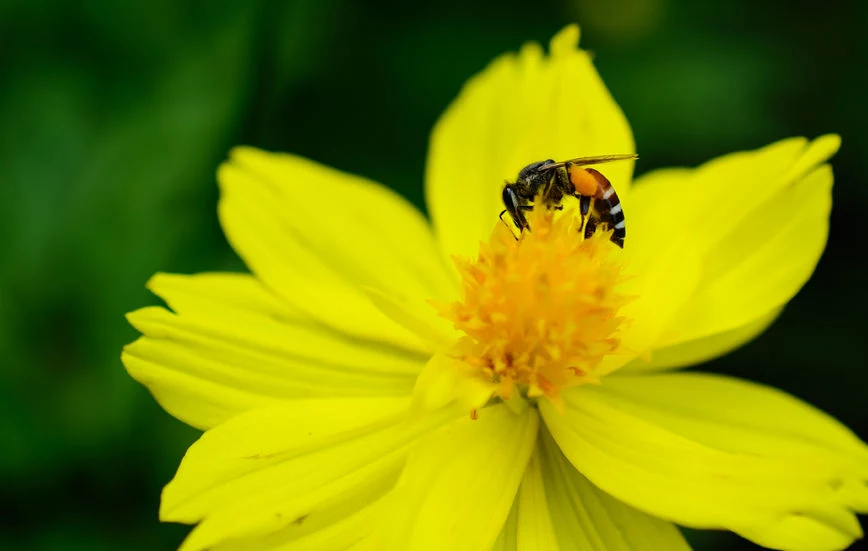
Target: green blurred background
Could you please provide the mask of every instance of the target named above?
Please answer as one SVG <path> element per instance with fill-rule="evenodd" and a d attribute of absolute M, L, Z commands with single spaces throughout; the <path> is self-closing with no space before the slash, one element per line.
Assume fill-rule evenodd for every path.
<path fill-rule="evenodd" d="M 632 123 L 641 155 L 638 172 L 666 165 L 693 165 L 725 152 L 757 147 L 786 136 L 840 132 L 845 146 L 834 162 L 837 178 L 830 244 L 813 280 L 762 339 L 703 368 L 771 383 L 808 399 L 868 437 L 864 341 L 866 298 L 863 220 L 868 212 L 865 158 L 868 147 L 868 40 L 868 4 L 860 1 L 694 2 L 687 0 L 568 0 L 416 3 L 333 0 L 283 2 L 139 0 L 117 3 L 99 1 L 1 0 L 0 5 L 0 331 L 0 549 L 171 549 L 181 541 L 187 528 L 157 523 L 158 494 L 197 433 L 169 417 L 122 369 L 118 352 L 137 335 L 122 318 L 125 312 L 157 301 L 142 287 L 151 273 L 244 269 L 222 236 L 216 216 L 215 169 L 233 143 L 294 152 L 391 185 L 422 207 L 422 177 L 429 129 L 465 80 L 495 56 L 531 39 L 544 42 L 569 21 L 583 25 L 583 45 L 595 52 L 598 68 Z M 725 533 L 690 533 L 698 549 L 751 549 L 749 545 Z"/>

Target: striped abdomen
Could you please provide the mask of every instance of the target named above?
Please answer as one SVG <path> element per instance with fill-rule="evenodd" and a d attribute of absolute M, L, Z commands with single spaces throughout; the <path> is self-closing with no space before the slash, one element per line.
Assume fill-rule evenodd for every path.
<path fill-rule="evenodd" d="M 568 170 L 577 194 L 591 198 L 591 207 L 585 227 L 585 237 L 587 238 L 593 235 L 599 225 L 604 224 L 613 232 L 610 240 L 615 244 L 623 248 L 626 234 L 625 229 L 625 219 L 620 200 L 614 188 L 606 177 L 595 169 L 572 166 Z"/>
<path fill-rule="evenodd" d="M 593 211 L 599 219 L 599 223 L 606 224 L 613 233 L 610 240 L 617 245 L 623 248 L 624 240 L 626 236 L 625 225 L 625 219 L 620 200 L 614 188 L 605 176 L 593 168 L 587 168 L 586 170 L 593 175 L 596 180 L 598 185 L 596 194 L 593 197 Z"/>

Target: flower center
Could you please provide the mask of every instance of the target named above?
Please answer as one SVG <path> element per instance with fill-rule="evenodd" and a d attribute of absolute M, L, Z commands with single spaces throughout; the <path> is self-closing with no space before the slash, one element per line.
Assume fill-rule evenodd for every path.
<path fill-rule="evenodd" d="M 625 321 L 617 313 L 630 299 L 616 290 L 624 279 L 619 249 L 609 241 L 610 233 L 599 231 L 589 239 L 582 239 L 578 217 L 574 212 L 556 213 L 548 209 L 537 208 L 527 214 L 531 229 L 516 239 L 505 225 L 498 223 L 489 241 L 482 244 L 476 261 L 455 260 L 463 282 L 463 300 L 439 307 L 440 313 L 466 335 L 450 352 L 494 383 L 496 396 L 508 401 L 516 392 L 531 398 L 542 396 L 556 400 L 561 389 L 589 382 L 599 382 L 593 371 L 604 357 L 616 351 L 619 346 L 619 326 Z"/>

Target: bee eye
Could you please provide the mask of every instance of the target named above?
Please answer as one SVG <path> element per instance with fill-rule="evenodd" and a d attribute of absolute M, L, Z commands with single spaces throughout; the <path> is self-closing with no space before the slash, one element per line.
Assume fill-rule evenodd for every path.
<path fill-rule="evenodd" d="M 522 211 L 519 199 L 517 195 L 510 185 L 509 185 L 504 188 L 502 196 L 504 204 L 514 223 L 520 230 L 527 227 L 527 222 Z"/>
<path fill-rule="evenodd" d="M 517 197 L 513 190 L 509 187 L 505 187 L 502 195 L 503 201 L 507 209 L 512 213 L 518 210 L 518 202 Z"/>

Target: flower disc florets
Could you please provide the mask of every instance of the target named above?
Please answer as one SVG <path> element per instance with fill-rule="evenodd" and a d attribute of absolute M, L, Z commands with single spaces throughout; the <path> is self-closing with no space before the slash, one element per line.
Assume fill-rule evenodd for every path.
<path fill-rule="evenodd" d="M 496 394 L 507 401 L 517 391 L 528 397 L 545 396 L 554 400 L 562 388 L 589 382 L 599 382 L 593 371 L 604 357 L 615 352 L 620 344 L 618 330 L 623 321 L 617 312 L 630 300 L 616 290 L 623 279 L 620 249 L 609 242 L 609 232 L 598 232 L 589 239 L 583 239 L 575 212 L 557 213 L 549 209 L 537 208 L 527 214 L 531 230 L 523 232 L 518 239 L 502 224 L 498 224 L 488 242 L 482 243 L 476 261 L 455 260 L 463 281 L 463 299 L 441 308 L 441 313 L 467 336 L 453 349 L 453 354 L 482 371 L 485 377 L 497 385 Z"/>

